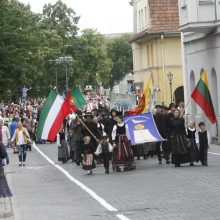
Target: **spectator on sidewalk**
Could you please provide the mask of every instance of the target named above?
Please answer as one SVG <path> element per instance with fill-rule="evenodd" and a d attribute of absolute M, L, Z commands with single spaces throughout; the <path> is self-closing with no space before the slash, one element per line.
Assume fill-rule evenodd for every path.
<path fill-rule="evenodd" d="M 28 133 L 27 129 L 23 127 L 23 125 L 21 121 L 19 121 L 18 124 L 18 128 L 16 129 L 11 141 L 18 146 L 18 152 L 19 162 L 19 166 L 25 166 L 26 156 L 26 151 L 27 143 L 28 139 L 30 139 L 29 133 Z"/>
<path fill-rule="evenodd" d="M 0 119 L 0 142 L 2 142 L 5 148 L 6 152 L 6 163 L 9 164 L 9 158 L 7 152 L 7 148 L 10 144 L 10 133 L 8 127 L 4 125 L 4 121 L 1 117 Z M 0 165 L 4 166 L 5 164 L 3 160 L 4 159 L 0 159 Z"/>

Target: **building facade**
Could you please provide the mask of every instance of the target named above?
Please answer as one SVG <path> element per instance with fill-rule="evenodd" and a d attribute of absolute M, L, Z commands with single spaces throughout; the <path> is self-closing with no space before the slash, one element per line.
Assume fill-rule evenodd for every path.
<path fill-rule="evenodd" d="M 212 125 L 206 117 L 200 107 L 195 104 L 193 100 L 190 100 L 185 111 L 188 119 L 196 120 L 197 125 L 199 121 L 205 121 L 214 141 L 219 143 L 219 126 L 220 116 L 219 118 L 220 110 L 220 73 L 220 61 L 219 63 L 220 55 L 220 0 L 179 0 L 180 25 L 179 29 L 182 33 L 183 48 L 184 78 L 184 86 L 185 100 L 189 100 L 191 96 L 192 92 L 200 78 L 203 69 L 206 70 L 209 83 L 209 87 L 216 115 L 218 120 L 217 124 Z"/>
<path fill-rule="evenodd" d="M 149 78 L 152 77 L 153 84 L 151 93 L 155 104 L 164 104 L 169 105 L 169 103 L 173 101 L 177 103 L 184 100 L 183 87 L 182 55 L 181 48 L 181 36 L 178 30 L 179 24 L 178 0 L 132 0 L 133 9 L 134 29 L 134 34 L 131 40 L 133 56 L 133 63 L 134 81 L 136 87 L 141 87 L 143 90 L 147 83 Z M 173 77 L 170 82 L 167 76 L 170 72 Z"/>

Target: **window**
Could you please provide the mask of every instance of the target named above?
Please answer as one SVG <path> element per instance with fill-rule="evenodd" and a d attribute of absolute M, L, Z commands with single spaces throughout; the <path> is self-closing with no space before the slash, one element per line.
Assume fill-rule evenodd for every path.
<path fill-rule="evenodd" d="M 214 2 L 214 0 L 199 0 L 199 3 L 200 5 L 205 4 L 213 4 Z"/>
<path fill-rule="evenodd" d="M 143 9 L 141 9 L 141 28 L 143 31 L 144 27 L 144 20 L 143 13 Z"/>
<path fill-rule="evenodd" d="M 181 0 L 180 3 L 180 7 L 182 8 L 186 8 L 187 4 L 186 0 Z"/>
<path fill-rule="evenodd" d="M 138 26 L 140 31 L 141 29 L 141 14 L 140 9 L 138 13 L 139 19 L 138 17 L 139 21 L 139 22 Z"/>

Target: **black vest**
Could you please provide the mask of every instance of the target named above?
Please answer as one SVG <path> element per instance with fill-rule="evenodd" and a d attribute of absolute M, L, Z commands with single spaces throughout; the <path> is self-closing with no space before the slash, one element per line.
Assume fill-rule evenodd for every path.
<path fill-rule="evenodd" d="M 207 131 L 201 132 L 200 131 L 198 132 L 199 136 L 199 141 L 200 145 L 208 145 L 208 142 Z"/>

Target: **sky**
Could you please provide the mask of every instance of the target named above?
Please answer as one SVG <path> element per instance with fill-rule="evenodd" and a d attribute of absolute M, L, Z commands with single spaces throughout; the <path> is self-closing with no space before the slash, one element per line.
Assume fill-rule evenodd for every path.
<path fill-rule="evenodd" d="M 99 33 L 104 34 L 122 33 L 133 32 L 133 7 L 129 4 L 129 0 L 62 0 L 67 6 L 72 8 L 76 13 L 76 15 L 81 17 L 79 21 L 78 26 L 81 30 L 88 28 L 96 29 Z M 30 4 L 32 11 L 39 13 L 41 13 L 44 5 L 49 3 L 53 4 L 58 0 L 18 0 L 26 4 Z"/>

